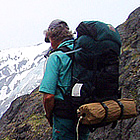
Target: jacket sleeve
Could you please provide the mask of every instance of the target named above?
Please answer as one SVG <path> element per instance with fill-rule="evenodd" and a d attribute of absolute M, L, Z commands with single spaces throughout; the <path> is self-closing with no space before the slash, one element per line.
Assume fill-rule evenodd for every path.
<path fill-rule="evenodd" d="M 58 80 L 59 68 L 59 64 L 60 64 L 59 60 L 56 55 L 51 55 L 48 59 L 46 65 L 46 69 L 44 75 L 44 76 L 40 85 L 39 91 L 42 92 L 51 94 L 55 95 L 55 93 L 57 86 Z"/>

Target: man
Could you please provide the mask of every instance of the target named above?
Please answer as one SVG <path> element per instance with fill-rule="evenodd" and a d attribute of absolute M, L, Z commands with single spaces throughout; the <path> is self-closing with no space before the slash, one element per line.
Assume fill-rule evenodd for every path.
<path fill-rule="evenodd" d="M 46 68 L 43 79 L 41 83 L 39 91 L 43 93 L 43 102 L 46 114 L 46 119 L 47 117 L 48 121 L 53 128 L 53 140 L 75 140 L 76 138 L 76 121 L 71 112 L 68 102 L 69 101 L 64 98 L 64 96 L 70 92 L 71 80 L 71 68 L 72 60 L 68 55 L 61 51 L 56 51 L 51 54 L 50 55 L 47 61 Z M 66 22 L 57 19 L 57 20 L 52 21 L 48 28 L 46 32 L 46 36 L 45 40 L 51 42 L 51 45 L 54 50 L 61 48 L 62 46 L 66 46 L 70 49 L 72 50 L 74 45 L 74 41 L 72 32 L 70 31 L 68 26 Z M 79 129 L 79 140 L 84 140 L 88 139 L 89 132 L 88 128 L 80 124 Z"/>

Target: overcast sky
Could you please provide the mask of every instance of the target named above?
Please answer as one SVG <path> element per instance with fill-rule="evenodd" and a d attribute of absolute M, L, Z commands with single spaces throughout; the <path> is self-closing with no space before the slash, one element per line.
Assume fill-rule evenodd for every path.
<path fill-rule="evenodd" d="M 44 42 L 43 30 L 47 28 L 50 22 L 55 19 L 61 19 L 65 20 L 68 24 L 71 30 L 74 30 L 79 23 L 84 20 L 99 20 L 107 23 L 111 23 L 115 27 L 123 23 L 128 17 L 131 12 L 140 6 L 140 0 L 99 0 L 101 1 L 95 0 L 0 0 L 0 50 L 3 49 L 15 47 L 24 47 L 33 45 Z"/>

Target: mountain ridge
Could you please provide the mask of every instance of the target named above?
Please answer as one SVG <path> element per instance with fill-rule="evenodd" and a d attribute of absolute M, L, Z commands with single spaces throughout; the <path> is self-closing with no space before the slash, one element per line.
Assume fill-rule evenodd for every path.
<path fill-rule="evenodd" d="M 26 94 L 30 94 L 30 93 L 33 89 L 34 88 L 39 85 L 41 80 L 43 76 L 43 64 L 45 60 L 43 56 L 50 45 L 45 43 L 44 44 L 42 43 L 43 44 L 28 47 L 20 48 L 15 48 L 3 50 L 1 50 L 0 55 L 0 107 L 1 105 L 0 112 L 0 117 L 2 116 L 3 112 L 7 111 L 6 110 L 9 106 L 12 100 L 13 101 L 17 97 Z M 28 84 L 31 78 L 35 80 L 34 85 L 30 82 L 30 88 Z M 27 77 L 29 77 L 28 75 L 30 74 L 30 78 Z M 38 70 L 38 71 L 36 70 L 37 68 Z M 26 78 L 26 82 L 25 80 Z M 25 89 L 26 87 L 26 91 Z"/>

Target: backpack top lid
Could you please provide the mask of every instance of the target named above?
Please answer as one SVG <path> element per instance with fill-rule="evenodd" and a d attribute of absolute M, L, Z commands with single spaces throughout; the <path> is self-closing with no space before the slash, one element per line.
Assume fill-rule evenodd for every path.
<path fill-rule="evenodd" d="M 98 21 L 84 21 L 80 23 L 76 29 L 77 33 L 77 37 L 79 37 L 83 35 L 87 35 L 91 37 L 96 41 L 111 40 L 115 42 L 121 47 L 121 41 L 120 36 L 117 30 L 110 24 L 106 24 L 102 22 Z"/>

